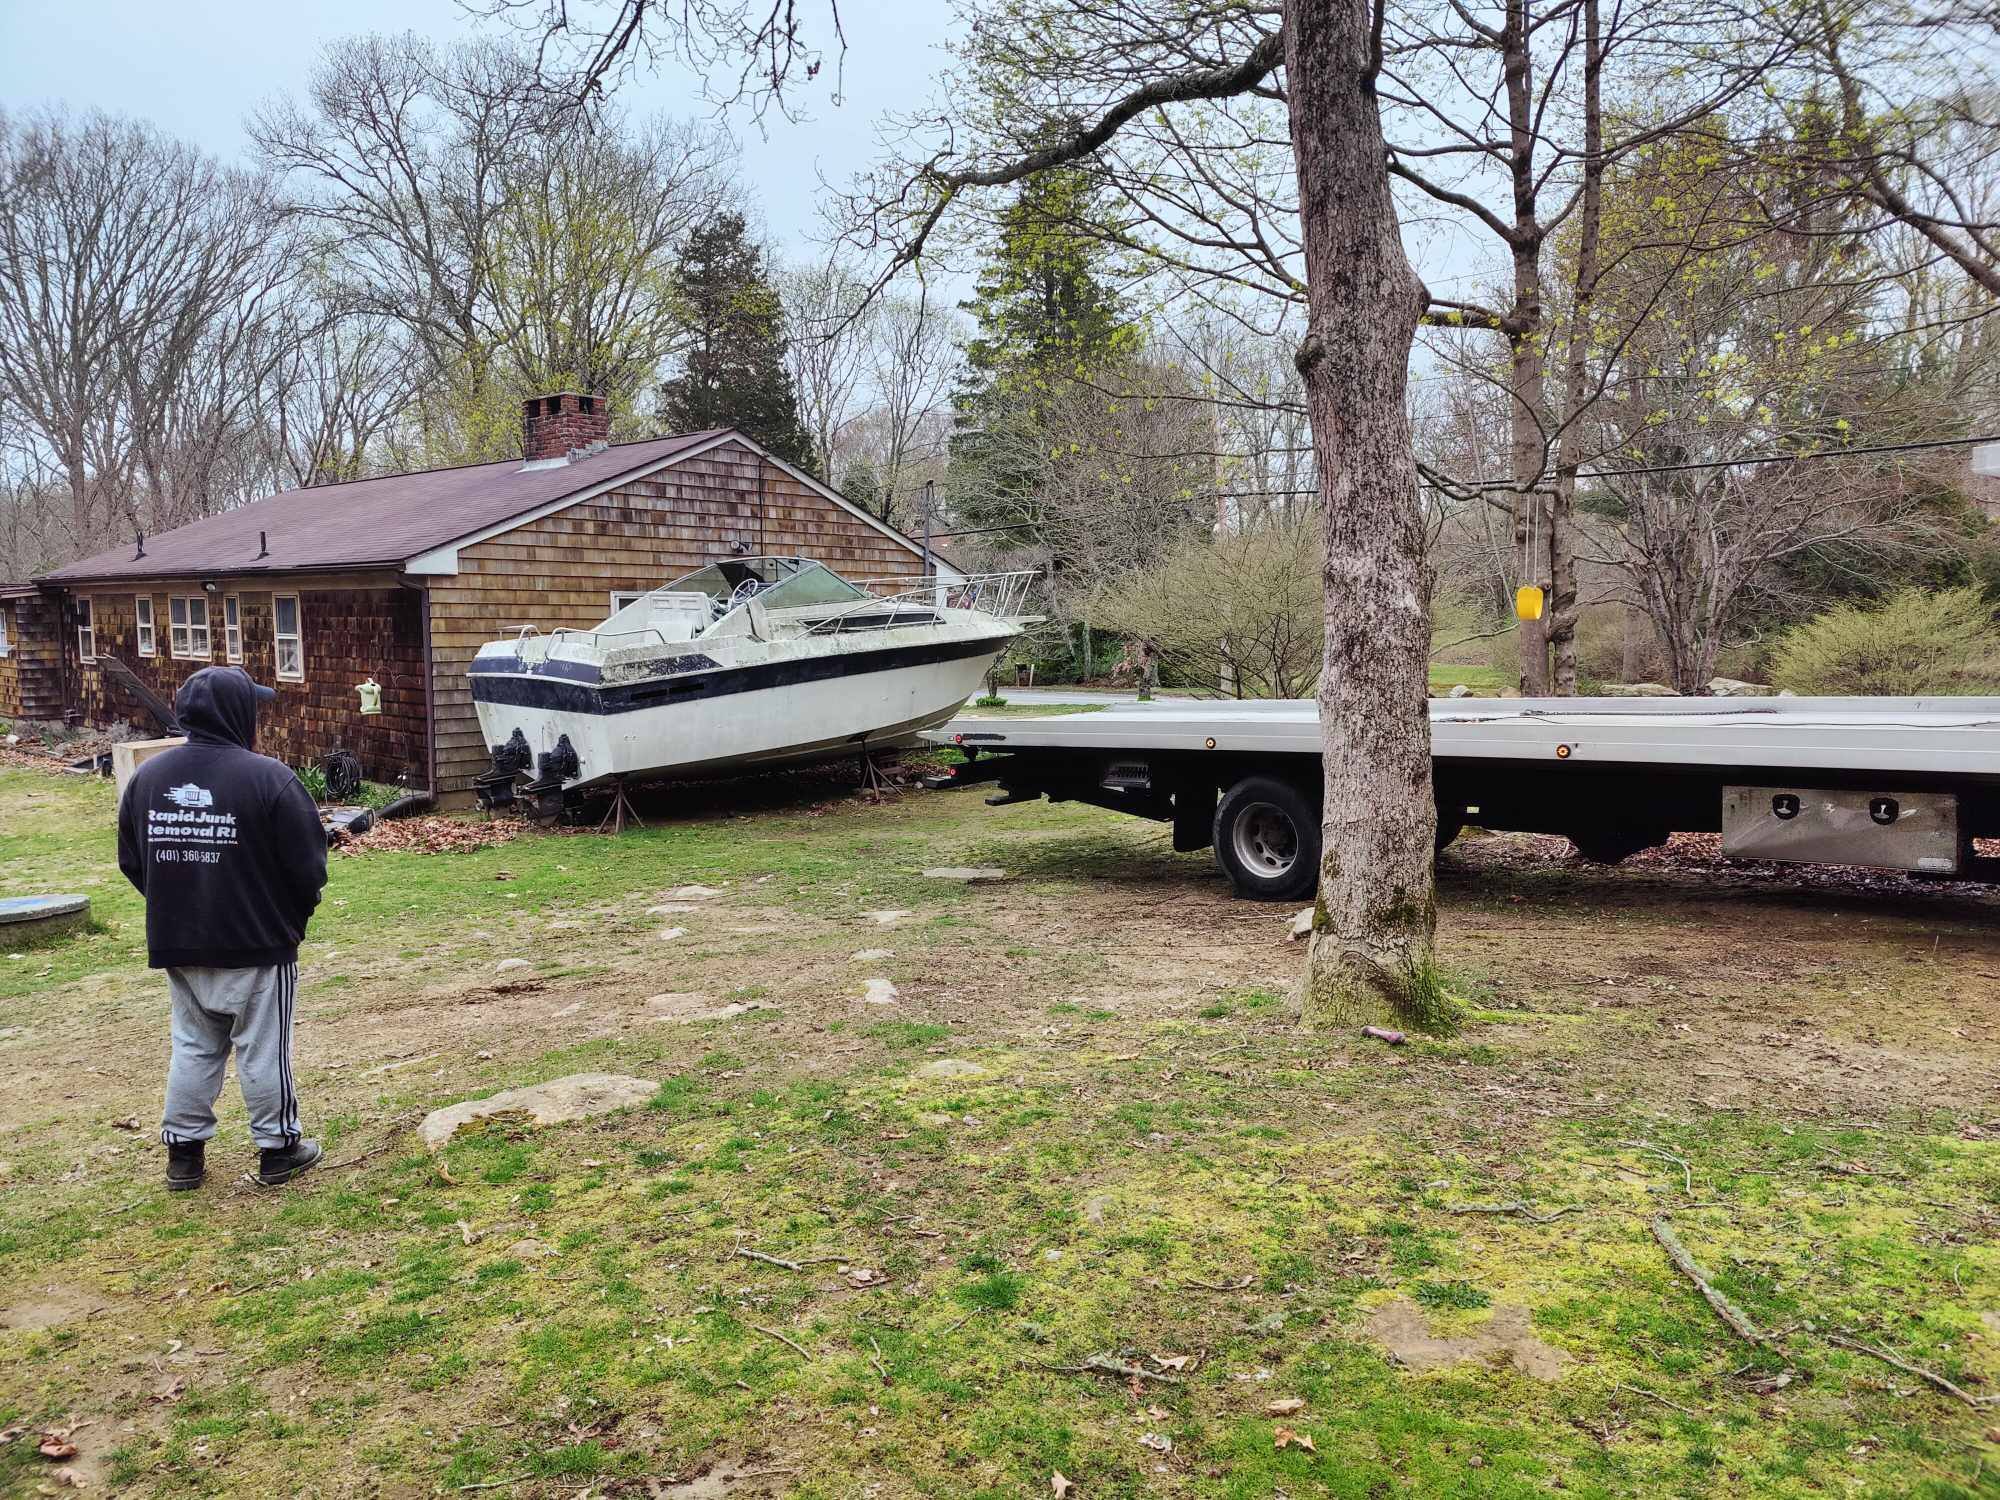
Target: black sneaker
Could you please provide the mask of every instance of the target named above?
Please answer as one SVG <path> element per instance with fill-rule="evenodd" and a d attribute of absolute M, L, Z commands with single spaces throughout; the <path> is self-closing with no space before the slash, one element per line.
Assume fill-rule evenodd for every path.
<path fill-rule="evenodd" d="M 274 1187 L 282 1185 L 304 1172 L 321 1160 L 324 1151 L 316 1140 L 302 1139 L 289 1148 L 261 1149 L 258 1180 L 262 1185 Z"/>
<path fill-rule="evenodd" d="M 205 1179 L 205 1143 L 198 1141 L 184 1144 L 169 1144 L 166 1177 L 169 1192 L 197 1189 Z"/>

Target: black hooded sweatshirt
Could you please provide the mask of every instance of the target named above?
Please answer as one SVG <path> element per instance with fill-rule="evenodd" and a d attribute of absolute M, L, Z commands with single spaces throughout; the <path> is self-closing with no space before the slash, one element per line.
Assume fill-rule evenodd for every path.
<path fill-rule="evenodd" d="M 327 876 L 326 839 L 314 803 L 294 773 L 280 761 L 253 752 L 257 699 L 271 693 L 235 667 L 210 667 L 195 673 L 179 688 L 175 708 L 189 743 L 144 761 L 129 783 L 119 809 L 119 867 L 145 898 L 150 966 L 246 968 L 292 963 Z"/>

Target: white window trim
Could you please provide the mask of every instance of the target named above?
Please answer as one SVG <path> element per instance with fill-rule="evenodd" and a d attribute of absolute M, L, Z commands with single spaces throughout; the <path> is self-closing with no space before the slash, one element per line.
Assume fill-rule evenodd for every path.
<path fill-rule="evenodd" d="M 169 622 L 170 654 L 174 660 L 208 661 L 212 659 L 212 623 L 206 594 L 169 596 Z M 184 611 L 185 623 L 177 626 L 173 619 L 174 607 L 177 603 L 188 607 Z M 203 621 L 200 627 L 195 626 L 193 620 L 193 606 L 198 603 L 202 607 Z M 200 650 L 194 649 L 194 632 L 198 627 L 201 632 L 203 644 Z M 188 645 L 183 650 L 180 635 L 184 631 Z"/>
<path fill-rule="evenodd" d="M 303 617 L 302 598 L 298 595 L 273 594 L 272 600 L 273 632 L 273 650 L 275 675 L 279 681 L 305 682 L 303 638 Z M 278 604 L 281 599 L 290 599 L 293 603 L 296 632 L 289 636 L 281 635 L 278 629 Z M 294 673 L 287 673 L 282 666 L 283 657 L 282 644 L 287 638 L 298 643 L 298 670 Z"/>
<path fill-rule="evenodd" d="M 231 594 L 223 598 L 223 622 L 225 653 L 225 660 L 232 664 L 241 664 L 244 658 L 240 596 Z"/>
<path fill-rule="evenodd" d="M 12 647 L 10 631 L 10 619 L 13 607 L 11 604 L 0 604 L 0 659 L 4 659 L 12 655 Z"/>
<path fill-rule="evenodd" d="M 135 596 L 135 648 L 139 657 L 152 658 L 157 655 L 157 635 L 153 597 L 149 595 L 142 594 Z"/>
<path fill-rule="evenodd" d="M 88 620 L 79 619 L 76 628 L 80 663 L 94 663 L 96 659 L 94 622 L 95 618 L 94 597 L 81 596 L 75 601 Z"/>
<path fill-rule="evenodd" d="M 609 596 L 612 615 L 648 596 L 649 590 L 611 590 Z"/>

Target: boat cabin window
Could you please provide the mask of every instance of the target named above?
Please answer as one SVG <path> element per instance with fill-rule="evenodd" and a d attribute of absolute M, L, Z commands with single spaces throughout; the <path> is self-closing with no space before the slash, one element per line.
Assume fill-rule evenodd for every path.
<path fill-rule="evenodd" d="M 670 642 L 711 633 L 740 633 L 748 619 L 746 607 L 754 598 L 760 612 L 842 608 L 874 597 L 819 563 L 797 558 L 730 558 L 707 566 L 648 593 L 618 591 L 612 595 L 613 614 L 595 629 L 601 637 L 653 633 Z M 740 616 L 727 627 L 719 623 L 734 616 Z"/>

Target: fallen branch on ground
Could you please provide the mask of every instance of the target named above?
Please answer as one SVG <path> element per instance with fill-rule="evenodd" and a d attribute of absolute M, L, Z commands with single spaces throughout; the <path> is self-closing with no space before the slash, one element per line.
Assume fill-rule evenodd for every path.
<path fill-rule="evenodd" d="M 1617 1143 L 1670 1162 L 1679 1167 L 1683 1171 L 1685 1192 L 1692 1197 L 1692 1168 L 1685 1159 L 1669 1151 L 1645 1141 L 1637 1140 L 1627 1140 Z"/>
<path fill-rule="evenodd" d="M 775 1329 L 752 1324 L 753 1329 L 787 1345 L 808 1361 L 812 1361 L 814 1357 L 809 1351 L 792 1339 Z"/>
<path fill-rule="evenodd" d="M 1249 1289 L 1254 1283 L 1254 1277 L 1247 1275 L 1237 1282 L 1229 1283 L 1211 1283 L 1198 1280 L 1191 1280 L 1183 1283 L 1183 1288 L 1200 1289 L 1217 1292 L 1235 1292 Z"/>
<path fill-rule="evenodd" d="M 1702 1414 L 1661 1394 L 1646 1388 L 1617 1383 L 1613 1387 L 1613 1391 L 1626 1391 L 1653 1400 L 1691 1417 L 1699 1418 Z"/>
<path fill-rule="evenodd" d="M 1569 1205 L 1558 1208 L 1546 1214 L 1537 1212 L 1522 1200 L 1510 1200 L 1499 1204 L 1469 1204 L 1447 1205 L 1445 1211 L 1454 1214 L 1517 1214 L 1537 1223 L 1549 1223 L 1567 1214 L 1585 1212 L 1581 1205 Z"/>
<path fill-rule="evenodd" d="M 791 1260 L 775 1256 L 747 1247 L 738 1246 L 732 1253 L 734 1257 L 750 1259 L 793 1271 L 798 1271 L 811 1265 L 849 1261 L 854 1258 L 845 1254 L 811 1257 L 799 1260 Z"/>
<path fill-rule="evenodd" d="M 1666 1252 L 1674 1267 L 1693 1283 L 1710 1306 L 1738 1337 L 1755 1345 L 1766 1345 L 1770 1341 L 1729 1298 L 1713 1286 L 1706 1274 L 1678 1239 L 1667 1216 L 1663 1214 L 1654 1217 L 1650 1222 L 1652 1234 Z"/>
<path fill-rule="evenodd" d="M 1945 1377 L 1923 1367 L 1912 1364 L 1884 1350 L 1841 1335 L 1826 1334 L 1828 1341 L 1838 1346 L 1868 1355 L 1904 1372 L 1927 1382 L 1935 1388 L 1952 1396 L 1974 1410 L 1986 1410 L 1994 1404 L 1994 1398 L 1975 1397 Z"/>
<path fill-rule="evenodd" d="M 1030 1367 L 1053 1373 L 1102 1375 L 1122 1379 L 1136 1379 L 1168 1384 L 1182 1384 L 1181 1377 L 1146 1370 L 1138 1366 L 1101 1354 L 1093 1355 L 1080 1365 L 1066 1366 L 1039 1365 Z"/>

